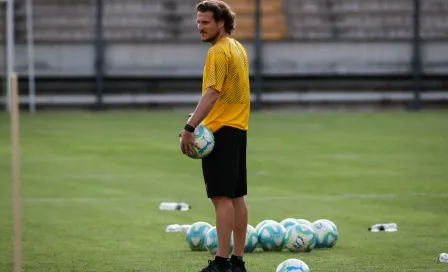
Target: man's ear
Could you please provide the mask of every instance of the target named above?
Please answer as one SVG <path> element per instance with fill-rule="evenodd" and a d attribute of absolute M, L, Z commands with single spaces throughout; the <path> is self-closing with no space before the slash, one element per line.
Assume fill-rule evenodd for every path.
<path fill-rule="evenodd" d="M 225 27 L 224 26 L 224 21 L 223 20 L 218 23 L 219 28 Z"/>

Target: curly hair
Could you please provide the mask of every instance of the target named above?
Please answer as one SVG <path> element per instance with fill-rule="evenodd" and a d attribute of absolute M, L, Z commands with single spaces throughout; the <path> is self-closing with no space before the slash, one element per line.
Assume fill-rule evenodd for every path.
<path fill-rule="evenodd" d="M 224 28 L 227 34 L 231 35 L 235 28 L 235 19 L 236 15 L 231 9 L 229 5 L 223 1 L 217 0 L 202 0 L 196 7 L 197 12 L 207 12 L 209 11 L 213 13 L 214 20 L 217 22 L 224 20 Z"/>

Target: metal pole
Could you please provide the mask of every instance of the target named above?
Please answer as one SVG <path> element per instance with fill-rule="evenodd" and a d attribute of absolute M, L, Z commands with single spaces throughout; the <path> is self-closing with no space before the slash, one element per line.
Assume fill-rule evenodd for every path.
<path fill-rule="evenodd" d="M 11 83 L 10 79 L 15 69 L 15 52 L 14 47 L 15 43 L 14 39 L 14 0 L 7 0 L 6 19 L 7 24 L 6 33 L 6 43 L 7 65 L 7 95 L 6 99 L 8 112 L 12 111 L 11 110 Z"/>
<path fill-rule="evenodd" d="M 256 110 L 261 110 L 262 106 L 261 96 L 263 87 L 263 80 L 262 75 L 263 71 L 262 52 L 262 34 L 261 23 L 262 13 L 261 4 L 261 0 L 256 0 L 255 17 L 255 37 L 254 41 L 255 53 L 255 86 L 256 98 L 254 108 Z"/>
<path fill-rule="evenodd" d="M 11 101 L 11 148 L 12 165 L 13 183 L 13 196 L 14 228 L 14 272 L 22 272 L 22 235 L 21 212 L 20 198 L 21 193 L 20 170 L 20 147 L 19 114 L 18 87 L 18 83 L 17 74 L 14 72 L 9 80 L 11 83 L 11 95 L 10 93 Z"/>
<path fill-rule="evenodd" d="M 411 110 L 420 110 L 422 107 L 421 95 L 422 87 L 422 81 L 421 77 L 422 73 L 421 45 L 420 30 L 420 10 L 421 4 L 420 0 L 413 0 L 414 8 L 413 33 L 413 56 L 412 60 L 413 80 L 414 98 L 411 106 Z"/>
<path fill-rule="evenodd" d="M 33 23 L 33 13 L 32 0 L 27 0 L 26 3 L 27 28 L 27 38 L 28 58 L 28 62 L 29 96 L 29 111 L 34 113 L 36 109 L 35 102 L 35 69 L 34 65 L 35 61 L 34 60 L 35 56 L 34 51 L 34 46 Z"/>
<path fill-rule="evenodd" d="M 5 109 L 7 109 L 8 87 L 8 79 L 9 81 L 8 74 L 8 62 L 6 49 L 7 45 L 7 39 L 5 38 L 4 42 L 3 61 L 4 69 L 3 74 L 3 78 L 1 94 L 6 96 L 5 97 Z M 1 4 L 0 8 L 2 12 L 3 18 L 0 18 L 2 20 L 4 20 L 5 24 L 4 23 L 4 28 L 1 29 L 2 33 L 2 36 L 5 37 L 7 36 L 7 32 L 6 13 L 6 7 L 7 5 L 5 0 L 0 0 L 0 4 Z M 5 3 L 5 5 L 2 4 Z"/>
<path fill-rule="evenodd" d="M 96 56 L 95 60 L 96 78 L 96 108 L 100 110 L 103 106 L 103 99 L 104 77 L 104 49 L 103 26 L 103 0 L 96 0 L 96 33 L 95 38 L 96 36 L 95 42 Z"/>

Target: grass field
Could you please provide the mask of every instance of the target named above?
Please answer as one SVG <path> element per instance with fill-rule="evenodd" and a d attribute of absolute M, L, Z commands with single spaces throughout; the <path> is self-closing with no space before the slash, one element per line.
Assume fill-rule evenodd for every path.
<path fill-rule="evenodd" d="M 437 261 L 438 254 L 448 250 L 448 112 L 319 113 L 253 113 L 250 124 L 248 154 L 249 194 L 247 198 L 250 212 L 249 223 L 254 226 L 264 219 L 282 220 L 288 217 L 303 218 L 313 221 L 322 218 L 330 219 L 338 225 L 340 237 L 336 248 L 296 254 L 285 251 L 277 253 L 256 252 L 245 256 L 250 272 L 271 272 L 286 258 L 298 258 L 307 263 L 313 271 L 448 271 L 448 265 Z M 199 271 L 211 257 L 207 252 L 190 252 L 181 233 L 165 233 L 166 225 L 176 223 L 183 224 L 204 221 L 214 224 L 214 210 L 205 193 L 199 162 L 181 155 L 177 134 L 187 118 L 186 113 L 156 112 L 119 112 L 97 113 L 55 111 L 21 115 L 22 175 L 23 271 L 192 271 Z M 12 199 L 9 124 L 8 116 L 3 112 L 0 117 L 0 271 L 12 271 L 13 264 Z M 165 200 L 185 201 L 192 205 L 192 210 L 185 212 L 158 211 L 158 203 Z M 373 224 L 396 222 L 400 231 L 394 233 L 371 233 L 366 229 Z"/>

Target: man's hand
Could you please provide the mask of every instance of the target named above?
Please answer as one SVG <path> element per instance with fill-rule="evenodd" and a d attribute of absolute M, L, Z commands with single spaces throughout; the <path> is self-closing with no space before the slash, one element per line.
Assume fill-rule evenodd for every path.
<path fill-rule="evenodd" d="M 193 132 L 189 132 L 185 130 L 183 130 L 179 133 L 179 137 L 181 138 L 181 149 L 183 153 L 184 154 L 188 156 L 193 156 L 195 153 L 193 146 L 197 147 L 198 148 L 194 140 L 194 134 Z"/>
<path fill-rule="evenodd" d="M 189 114 L 189 118 L 186 124 L 194 128 L 198 126 L 201 123 L 211 110 L 220 96 L 220 92 L 210 87 L 208 87 L 205 92 L 202 96 L 194 112 Z M 178 134 L 181 139 L 181 147 L 183 154 L 191 156 L 195 154 L 193 146 L 199 147 L 195 144 L 194 139 L 194 133 L 183 130 Z"/>

